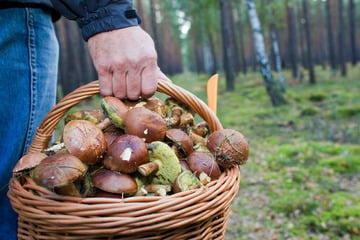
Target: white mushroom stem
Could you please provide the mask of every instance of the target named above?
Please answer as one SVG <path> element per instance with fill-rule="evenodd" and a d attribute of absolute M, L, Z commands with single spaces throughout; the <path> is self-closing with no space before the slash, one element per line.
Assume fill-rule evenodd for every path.
<path fill-rule="evenodd" d="M 190 130 L 189 135 L 192 140 L 194 144 L 195 145 L 199 143 L 204 144 L 202 145 L 206 145 L 206 138 L 203 137 L 197 134 L 192 131 L 191 132 Z"/>
<path fill-rule="evenodd" d="M 136 192 L 135 196 L 144 196 L 148 195 L 148 191 L 143 187 L 142 187 Z"/>
<path fill-rule="evenodd" d="M 199 175 L 199 179 L 202 184 L 204 185 L 208 184 L 211 180 L 211 179 L 205 172 L 201 172 Z"/>
<path fill-rule="evenodd" d="M 149 176 L 150 174 L 159 170 L 159 164 L 155 161 L 151 162 L 149 162 L 141 165 L 138 167 L 138 171 L 141 175 L 145 176 Z"/>
<path fill-rule="evenodd" d="M 109 118 L 105 118 L 104 120 L 96 124 L 96 126 L 100 128 L 102 130 L 103 130 L 112 125 L 112 123 Z"/>
<path fill-rule="evenodd" d="M 144 188 L 147 192 L 152 193 L 153 193 L 157 196 L 166 196 L 167 193 L 171 191 L 171 186 L 169 185 L 153 184 L 149 184 L 151 185 L 146 185 Z"/>

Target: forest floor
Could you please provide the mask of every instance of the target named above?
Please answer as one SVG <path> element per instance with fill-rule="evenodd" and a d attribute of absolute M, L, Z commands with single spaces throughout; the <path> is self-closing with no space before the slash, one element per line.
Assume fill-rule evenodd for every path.
<path fill-rule="evenodd" d="M 230 218 L 227 225 L 226 240 L 247 240 L 251 239 L 268 240 L 290 239 L 295 240 L 315 239 L 320 240 L 345 239 L 360 239 L 360 93 L 360 68 L 348 67 L 348 77 L 341 77 L 326 70 L 316 69 L 317 84 L 313 85 L 308 83 L 306 79 L 300 82 L 286 80 L 287 86 L 285 96 L 287 104 L 276 108 L 272 107 L 259 73 L 251 73 L 237 77 L 235 92 L 225 92 L 224 79 L 220 79 L 218 106 L 218 116 L 225 128 L 233 128 L 243 133 L 249 139 L 251 152 L 248 162 L 241 167 L 241 182 L 239 191 L 231 206 Z M 206 102 L 205 89 L 206 79 L 210 76 L 188 75 L 173 76 L 174 83 L 192 91 Z M 286 71 L 284 79 L 291 79 Z"/>

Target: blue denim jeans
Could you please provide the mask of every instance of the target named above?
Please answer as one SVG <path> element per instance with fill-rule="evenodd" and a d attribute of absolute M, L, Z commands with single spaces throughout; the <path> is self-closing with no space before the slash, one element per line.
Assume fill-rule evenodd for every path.
<path fill-rule="evenodd" d="M 12 170 L 18 160 L 26 151 L 39 124 L 54 105 L 56 100 L 56 94 L 59 48 L 50 14 L 39 8 L 9 8 L 0 10 L 0 102 L 0 185 L 0 239 L 12 240 L 16 239 L 17 225 L 17 216 L 12 209 L 6 194 L 8 190 L 7 186 L 12 174 Z"/>

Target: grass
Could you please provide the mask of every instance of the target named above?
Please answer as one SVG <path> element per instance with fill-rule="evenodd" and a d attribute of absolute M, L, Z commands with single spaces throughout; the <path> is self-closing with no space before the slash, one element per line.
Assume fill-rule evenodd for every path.
<path fill-rule="evenodd" d="M 232 204 L 230 217 L 225 238 L 238 240 L 255 239 L 360 239 L 360 128 L 360 68 L 350 68 L 346 78 L 332 74 L 328 71 L 316 68 L 317 84 L 313 85 L 306 83 L 288 84 L 285 96 L 287 104 L 276 108 L 272 107 L 259 73 L 252 73 L 237 76 L 235 92 L 225 92 L 225 79 L 221 76 L 219 84 L 218 116 L 224 127 L 238 130 L 248 138 L 251 148 L 251 154 L 248 163 L 241 168 L 242 178 L 239 192 Z M 182 74 L 171 78 L 175 83 L 193 92 L 206 102 L 205 94 L 207 75 Z M 288 72 L 284 72 L 286 79 L 290 79 Z"/>
<path fill-rule="evenodd" d="M 243 133 L 249 141 L 251 153 L 249 161 L 241 167 L 241 183 L 239 191 L 231 206 L 231 211 L 227 226 L 226 239 L 232 240 L 265 239 L 277 240 L 288 239 L 296 240 L 309 239 L 319 240 L 346 239 L 360 239 L 360 133 L 360 68 L 350 67 L 346 78 L 331 74 L 331 70 L 316 69 L 317 84 L 311 85 L 305 80 L 301 83 L 288 81 L 285 97 L 288 104 L 274 108 L 271 104 L 259 73 L 249 73 L 245 75 L 239 75 L 236 79 L 235 92 L 225 92 L 225 78 L 220 74 L 218 106 L 218 116 L 224 127 L 235 129 Z M 170 77 L 174 83 L 190 91 L 206 102 L 206 81 L 211 76 L 187 73 Z M 72 111 L 88 107 L 89 101 L 75 107 Z M 290 72 L 284 71 L 285 79 L 290 79 Z"/>

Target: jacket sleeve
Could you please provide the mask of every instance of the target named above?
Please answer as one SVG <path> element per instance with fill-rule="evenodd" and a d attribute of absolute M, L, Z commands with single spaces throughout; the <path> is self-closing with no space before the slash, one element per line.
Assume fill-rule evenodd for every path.
<path fill-rule="evenodd" d="M 71 0 L 51 0 L 52 3 L 55 9 L 68 19 L 72 20 L 76 20 L 81 29 L 83 38 L 87 41 L 92 36 L 98 33 L 133 26 L 139 25 L 141 21 L 135 10 L 133 9 L 132 0 L 81 0 L 77 1 Z"/>

